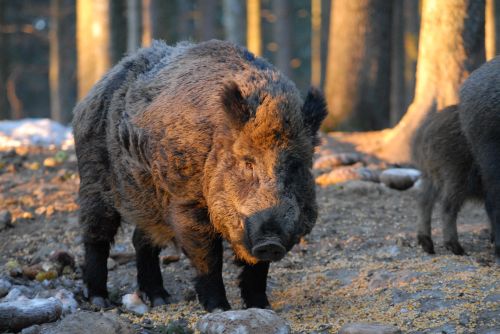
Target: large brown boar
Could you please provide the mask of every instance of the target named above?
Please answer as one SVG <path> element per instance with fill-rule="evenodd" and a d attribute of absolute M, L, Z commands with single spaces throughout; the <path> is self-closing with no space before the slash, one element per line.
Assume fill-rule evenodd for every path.
<path fill-rule="evenodd" d="M 500 265 L 500 57 L 496 57 L 483 65 L 472 73 L 462 86 L 460 92 L 460 120 L 463 131 L 471 148 L 474 158 L 478 165 L 484 190 L 485 206 L 492 226 L 495 248 L 496 262 Z"/>
<path fill-rule="evenodd" d="M 414 135 L 412 146 L 412 161 L 422 173 L 421 182 L 421 191 L 418 195 L 419 222 L 418 227 L 418 242 L 427 253 L 434 254 L 434 247 L 431 235 L 431 220 L 433 208 L 436 201 L 439 197 L 442 202 L 443 236 L 446 248 L 458 255 L 463 255 L 464 251 L 458 240 L 456 219 L 460 209 L 466 199 L 482 199 L 482 184 L 478 169 L 473 159 L 472 153 L 460 126 L 458 106 L 450 106 L 439 112 L 430 112 Z"/>
<path fill-rule="evenodd" d="M 161 248 L 174 241 L 191 261 L 196 270 L 195 287 L 200 302 L 207 311 L 230 308 L 222 279 L 222 241 L 227 239 L 243 268 L 240 278 L 241 295 L 246 306 L 263 308 L 270 306 L 265 292 L 269 263 L 280 260 L 302 236 L 311 231 L 317 217 L 314 180 L 310 171 L 317 130 L 326 114 L 325 100 L 317 90 L 311 90 L 303 103 L 296 86 L 264 60 L 231 43 L 214 40 L 199 44 L 182 43 L 172 47 L 159 42 L 124 59 L 106 74 L 76 107 L 73 124 L 81 183 L 79 193 L 80 213 L 79 217 L 84 236 L 85 256 L 84 279 L 91 302 L 99 306 L 107 305 L 107 274 L 106 263 L 111 243 L 121 222 L 126 221 L 136 225 L 133 239 L 136 255 L 139 288 L 148 298 L 153 306 L 168 303 L 169 295 L 163 286 L 158 256 Z"/>

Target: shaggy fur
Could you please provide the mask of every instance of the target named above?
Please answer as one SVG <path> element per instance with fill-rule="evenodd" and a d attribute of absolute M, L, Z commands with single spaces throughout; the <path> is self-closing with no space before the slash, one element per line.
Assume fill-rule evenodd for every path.
<path fill-rule="evenodd" d="M 434 247 L 431 235 L 431 220 L 433 208 L 436 201 L 440 196 L 442 203 L 443 232 L 445 247 L 458 255 L 463 255 L 464 251 L 458 240 L 456 220 L 459 211 L 466 199 L 482 199 L 482 187 L 478 169 L 474 161 L 469 146 L 460 126 L 458 110 L 458 106 L 450 106 L 439 112 L 431 112 L 426 118 L 415 134 L 412 147 L 412 161 L 422 173 L 421 186 L 421 191 L 418 195 L 419 221 L 418 228 L 418 242 L 426 252 L 434 254 Z"/>
<path fill-rule="evenodd" d="M 226 42 L 214 40 L 199 44 L 181 43 L 174 47 L 159 42 L 124 59 L 109 72 L 76 107 L 73 125 L 81 182 L 79 195 L 81 224 L 83 229 L 86 255 L 85 280 L 91 301 L 99 305 L 106 304 L 106 261 L 110 246 L 121 220 L 137 224 L 133 242 L 137 253 L 138 285 L 155 306 L 168 302 L 168 294 L 163 287 L 157 256 L 161 247 L 174 240 L 189 258 L 197 271 L 196 290 L 200 301 L 207 310 L 229 309 L 222 280 L 222 239 L 228 240 L 244 267 L 239 281 L 246 307 L 269 307 L 265 291 L 269 260 L 277 260 L 303 236 L 311 231 L 317 216 L 314 182 L 310 169 L 317 131 L 326 114 L 325 98 L 316 90 L 311 90 L 304 104 L 294 84 L 262 59 L 255 57 L 245 49 Z M 259 257 L 261 248 L 266 258 Z"/>
<path fill-rule="evenodd" d="M 495 238 L 495 253 L 497 261 L 500 265 L 500 57 L 496 57 L 483 65 L 472 73 L 462 86 L 460 93 L 460 122 L 480 171 L 482 182 L 484 186 L 485 204 Z"/>

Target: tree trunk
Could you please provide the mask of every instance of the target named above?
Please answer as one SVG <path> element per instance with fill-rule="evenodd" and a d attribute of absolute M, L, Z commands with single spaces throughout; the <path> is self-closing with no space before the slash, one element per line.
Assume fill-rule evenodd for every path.
<path fill-rule="evenodd" d="M 0 53 L 0 119 L 8 119 L 10 116 L 7 100 L 6 88 L 6 84 L 8 76 L 8 53 L 4 51 Z M 0 29 L 5 23 L 5 14 L 6 0 L 0 0 Z M 1 28 L 0 30 L 0 50 L 7 50 L 8 46 L 7 39 L 7 34 L 3 33 Z"/>
<path fill-rule="evenodd" d="M 223 21 L 225 36 L 226 39 L 240 45 L 245 45 L 246 40 L 245 35 L 246 31 L 245 30 L 246 22 L 244 0 L 223 0 Z"/>
<path fill-rule="evenodd" d="M 321 35 L 321 13 L 322 15 L 321 6 L 321 0 L 312 0 L 311 3 L 311 85 L 316 87 L 320 87 L 321 83 L 321 41 L 322 36 Z"/>
<path fill-rule="evenodd" d="M 200 0 L 199 3 L 201 14 L 201 29 L 200 40 L 203 41 L 212 39 L 216 37 L 216 10 L 217 8 L 215 0 Z"/>
<path fill-rule="evenodd" d="M 262 47 L 261 24 L 261 7 L 260 0 L 247 0 L 247 48 L 257 56 L 262 56 Z"/>
<path fill-rule="evenodd" d="M 405 71 L 404 35 L 403 3 L 401 0 L 392 0 L 393 4 L 392 30 L 391 55 L 391 81 L 390 85 L 391 89 L 390 98 L 390 124 L 393 125 L 397 124 L 404 112 L 405 108 L 405 82 L 404 77 Z"/>
<path fill-rule="evenodd" d="M 500 50 L 500 6 L 498 0 L 486 0 L 486 14 L 485 39 L 486 55 L 486 59 L 489 60 L 496 56 Z"/>
<path fill-rule="evenodd" d="M 147 47 L 151 45 L 153 38 L 153 5 L 152 0 L 142 0 L 142 28 L 141 47 Z"/>
<path fill-rule="evenodd" d="M 177 0 L 178 22 L 177 29 L 178 27 L 178 34 L 179 40 L 193 39 L 194 26 L 192 4 L 192 0 Z"/>
<path fill-rule="evenodd" d="M 418 56 L 416 89 L 414 100 L 405 115 L 395 128 L 378 133 L 378 142 L 374 144 L 374 135 L 371 143 L 357 141 L 360 150 L 374 153 L 381 158 L 395 162 L 409 162 L 410 141 L 415 131 L 429 112 L 442 109 L 447 106 L 458 103 L 459 99 L 459 87 L 472 71 L 485 61 L 484 40 L 485 18 L 485 2 L 477 0 L 453 0 L 443 1 L 423 0 L 422 19 Z"/>
<path fill-rule="evenodd" d="M 141 43 L 141 4 L 139 0 L 127 0 L 127 52 L 131 53 L 135 51 L 140 47 Z"/>
<path fill-rule="evenodd" d="M 331 19 L 326 84 L 325 91 L 329 108 L 329 115 L 324 123 L 324 128 L 329 129 L 339 126 L 344 129 L 372 130 L 381 128 L 388 125 L 389 121 L 390 77 L 390 40 L 392 9 L 392 1 L 382 0 L 353 0 L 349 1 L 334 1 L 331 10 Z"/>
<path fill-rule="evenodd" d="M 402 112 L 404 113 L 413 100 L 415 91 L 416 75 L 416 68 L 418 52 L 418 45 L 420 25 L 420 12 L 419 7 L 420 0 L 403 0 L 403 9 L 404 39 L 404 86 L 405 106 Z M 397 120 L 398 122 L 404 114 L 401 114 Z"/>
<path fill-rule="evenodd" d="M 85 96 L 94 83 L 99 80 L 102 76 L 110 67 L 112 62 L 111 57 L 110 22 L 110 2 L 103 0 L 77 0 L 77 48 L 78 70 L 78 95 L 79 99 Z"/>
<path fill-rule="evenodd" d="M 49 60 L 49 76 L 50 92 L 51 118 L 56 121 L 65 124 L 70 122 L 72 118 L 72 109 L 75 103 L 76 84 L 73 72 L 75 61 L 74 29 L 72 29 L 74 20 L 74 3 L 70 0 L 51 0 L 51 12 L 49 38 L 50 53 Z"/>
<path fill-rule="evenodd" d="M 291 77 L 291 73 L 290 62 L 292 57 L 291 42 L 292 31 L 290 15 L 291 9 L 291 3 L 287 0 L 275 0 L 272 3 L 274 13 L 276 17 L 276 20 L 273 25 L 274 40 L 278 47 L 276 54 L 275 64 L 280 71 L 288 77 Z"/>

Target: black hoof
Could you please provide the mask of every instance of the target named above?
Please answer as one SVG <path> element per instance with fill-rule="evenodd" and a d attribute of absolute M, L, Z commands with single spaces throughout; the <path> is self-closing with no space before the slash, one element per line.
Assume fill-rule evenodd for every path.
<path fill-rule="evenodd" d="M 170 294 L 164 289 L 159 290 L 161 291 L 149 292 L 151 293 L 145 292 L 141 292 L 142 299 L 145 300 L 149 300 L 151 307 L 155 307 L 170 304 Z"/>
<path fill-rule="evenodd" d="M 91 298 L 90 296 L 89 302 L 94 306 L 100 309 L 106 309 L 110 307 L 111 305 L 108 299 L 100 296 L 92 296 Z"/>
<path fill-rule="evenodd" d="M 424 235 L 419 235 L 417 236 L 418 244 L 422 246 L 422 248 L 426 253 L 431 254 L 435 254 L 435 252 L 433 242 L 430 236 Z"/>
<path fill-rule="evenodd" d="M 202 303 L 202 304 L 204 308 L 207 312 L 213 312 L 226 311 L 232 309 L 227 301 L 208 301 L 204 303 Z"/>
<path fill-rule="evenodd" d="M 445 248 L 451 251 L 453 254 L 458 255 L 465 255 L 465 251 L 464 250 L 458 241 L 449 241 L 445 243 Z"/>
<path fill-rule="evenodd" d="M 247 296 L 248 297 L 244 299 L 244 301 L 246 308 L 259 308 L 263 309 L 270 308 L 270 304 L 266 295 L 267 294 L 257 294 L 259 295 Z"/>

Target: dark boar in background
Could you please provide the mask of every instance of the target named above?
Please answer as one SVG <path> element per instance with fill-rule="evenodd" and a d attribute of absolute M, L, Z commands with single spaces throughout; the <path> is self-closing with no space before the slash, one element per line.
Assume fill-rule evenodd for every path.
<path fill-rule="evenodd" d="M 440 199 L 442 203 L 443 235 L 445 247 L 458 255 L 463 255 L 464 251 L 458 240 L 456 219 L 459 211 L 466 199 L 482 199 L 482 187 L 478 169 L 473 159 L 472 153 L 460 125 L 458 107 L 454 105 L 437 112 L 430 112 L 414 135 L 412 146 L 412 161 L 421 172 L 421 190 L 418 195 L 418 212 L 419 216 L 417 237 L 418 242 L 427 253 L 434 254 L 434 246 L 431 236 L 431 220 L 433 208 L 436 201 Z"/>
<path fill-rule="evenodd" d="M 485 205 L 492 227 L 495 249 L 496 261 L 500 265 L 500 57 L 496 57 L 473 72 L 466 80 L 460 89 L 460 120 L 463 131 L 471 147 L 472 153 L 480 171 L 485 197 Z"/>
<path fill-rule="evenodd" d="M 99 306 L 107 305 L 107 274 L 106 263 L 111 243 L 121 222 L 125 221 L 137 225 L 132 240 L 137 254 L 138 288 L 146 294 L 153 306 L 168 303 L 169 295 L 163 286 L 158 256 L 161 248 L 173 240 L 190 259 L 196 270 L 195 287 L 199 300 L 206 310 L 230 309 L 222 279 L 222 239 L 229 242 L 243 267 L 239 284 L 246 307 L 267 307 L 266 280 L 270 261 L 279 261 L 302 236 L 310 232 L 317 218 L 314 180 L 310 171 L 317 130 L 326 114 L 325 100 L 317 90 L 311 90 L 303 103 L 296 86 L 264 60 L 231 43 L 216 40 L 198 44 L 182 43 L 172 47 L 159 42 L 124 59 L 106 74 L 76 107 L 73 124 L 81 183 L 79 193 L 80 212 L 79 217 L 84 236 L 85 256 L 84 278 L 91 302 Z"/>

